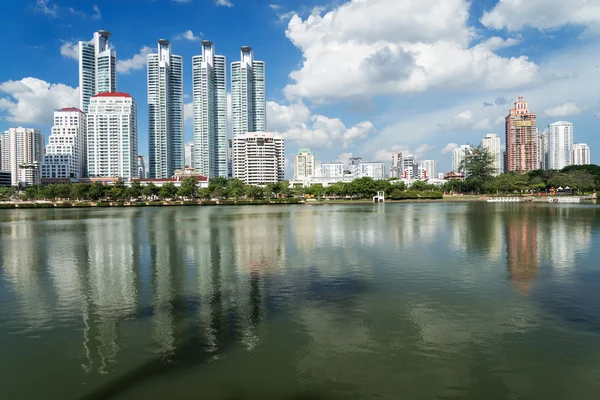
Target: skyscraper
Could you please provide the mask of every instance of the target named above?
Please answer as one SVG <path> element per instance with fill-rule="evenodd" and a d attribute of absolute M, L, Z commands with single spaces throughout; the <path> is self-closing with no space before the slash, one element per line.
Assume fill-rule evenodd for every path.
<path fill-rule="evenodd" d="M 144 160 L 142 155 L 138 155 L 137 162 L 137 177 L 141 179 L 147 178 L 146 177 L 146 169 Z"/>
<path fill-rule="evenodd" d="M 0 135 L 0 147 L 1 155 L 0 170 L 11 171 L 12 186 L 22 185 L 39 184 L 39 166 L 42 162 L 44 151 L 44 138 L 40 131 L 35 129 L 19 127 L 9 129 Z M 27 172 L 37 169 L 37 173 L 31 174 Z M 29 179 L 30 175 L 34 179 Z"/>
<path fill-rule="evenodd" d="M 466 158 L 467 152 L 471 152 L 471 148 L 470 145 L 461 145 L 461 146 L 454 149 L 452 153 L 452 170 L 457 173 L 461 172 L 465 172 L 464 171 L 460 171 L 461 164 L 464 159 Z"/>
<path fill-rule="evenodd" d="M 418 163 L 418 174 L 419 179 L 431 179 L 436 177 L 436 173 L 435 160 L 423 160 Z"/>
<path fill-rule="evenodd" d="M 171 53 L 171 46 L 168 40 L 160 39 L 158 43 L 158 53 L 147 55 L 148 69 L 148 120 L 149 148 L 149 172 L 151 178 L 168 178 L 173 176 L 176 169 L 180 169 L 184 167 L 183 91 L 182 57 Z"/>
<path fill-rule="evenodd" d="M 187 166 L 191 168 L 194 168 L 194 160 L 193 156 L 194 152 L 194 144 L 193 142 L 189 142 L 184 145 L 185 151 L 184 162 L 185 166 Z"/>
<path fill-rule="evenodd" d="M 548 125 L 548 162 L 547 169 L 560 170 L 572 164 L 573 150 L 573 124 L 565 121 L 559 121 Z"/>
<path fill-rule="evenodd" d="M 240 179 L 245 183 L 256 185 L 284 181 L 285 169 L 284 140 L 282 136 L 271 133 L 259 132 L 261 133 L 248 133 L 235 136 L 233 140 L 233 145 L 235 157 L 233 161 L 234 176 Z"/>
<path fill-rule="evenodd" d="M 495 134 L 487 134 L 482 141 L 481 145 L 483 149 L 486 149 L 488 153 L 491 157 L 493 161 L 494 175 L 495 177 L 501 173 L 501 151 L 500 138 Z"/>
<path fill-rule="evenodd" d="M 87 116 L 87 147 L 88 173 L 90 177 L 119 177 L 127 180 L 138 176 L 137 164 L 138 151 L 137 144 L 137 109 L 135 100 L 127 93 L 113 92 L 115 93 L 101 93 L 96 95 L 91 99 Z"/>
<path fill-rule="evenodd" d="M 294 180 L 306 178 L 314 176 L 315 172 L 315 168 L 316 160 L 315 155 L 307 148 L 302 148 L 298 150 L 298 153 L 294 157 Z"/>
<path fill-rule="evenodd" d="M 87 165 L 86 154 L 86 125 L 85 114 L 80 110 L 76 108 L 64 108 L 54 112 L 54 123 L 47 147 L 42 166 L 42 178 L 80 178 L 84 176 Z"/>
<path fill-rule="evenodd" d="M 79 77 L 80 99 L 80 109 L 85 113 L 87 113 L 91 97 L 98 93 L 109 92 L 116 92 L 116 54 L 115 50 L 109 47 L 109 38 L 112 33 L 101 30 L 94 33 L 93 39 L 89 42 L 79 42 Z"/>
<path fill-rule="evenodd" d="M 194 166 L 197 171 L 210 177 L 227 177 L 228 173 L 227 156 L 227 103 L 226 80 L 226 57 L 215 54 L 215 48 L 212 42 L 204 40 L 202 44 L 202 55 L 193 57 L 193 121 L 194 143 Z"/>
<path fill-rule="evenodd" d="M 243 134 L 249 132 L 264 132 L 268 129 L 266 125 L 265 64 L 263 61 L 255 61 L 252 48 L 247 46 L 241 47 L 241 60 L 231 63 L 231 70 L 232 124 L 232 131 L 233 137 L 239 134 Z"/>
<path fill-rule="evenodd" d="M 548 169 L 548 128 L 539 136 L 538 142 L 539 140 L 538 152 L 539 168 L 543 170 Z"/>
<path fill-rule="evenodd" d="M 588 145 L 584 143 L 578 144 L 573 144 L 573 165 L 587 165 L 591 163 L 590 153 L 590 149 Z"/>
<path fill-rule="evenodd" d="M 523 96 L 519 96 L 518 101 L 514 103 L 514 108 L 510 110 L 509 114 L 505 119 L 506 144 L 505 161 L 505 172 L 525 172 L 538 169 L 538 155 L 536 114 L 529 111 L 527 102 L 523 100 Z"/>

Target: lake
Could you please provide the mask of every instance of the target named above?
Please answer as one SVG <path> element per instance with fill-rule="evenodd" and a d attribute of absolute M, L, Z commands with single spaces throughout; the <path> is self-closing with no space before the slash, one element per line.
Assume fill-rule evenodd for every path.
<path fill-rule="evenodd" d="M 339 205 L 182 207 L 81 209 L 0 210 L 0 372 L 3 399 L 545 399 L 597 399 L 600 395 L 600 207 L 595 205 L 493 204 L 475 202 Z"/>

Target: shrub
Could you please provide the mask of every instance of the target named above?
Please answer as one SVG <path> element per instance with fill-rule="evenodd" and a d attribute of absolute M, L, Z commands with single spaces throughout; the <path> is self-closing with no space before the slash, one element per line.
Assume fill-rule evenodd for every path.
<path fill-rule="evenodd" d="M 13 209 L 15 208 L 15 204 L 10 203 L 6 203 L 4 204 L 0 204 L 0 209 Z"/>
<path fill-rule="evenodd" d="M 182 205 L 187 206 L 197 206 L 198 204 L 198 202 L 194 201 L 184 201 L 183 200 Z"/>
<path fill-rule="evenodd" d="M 61 203 L 57 203 L 56 206 L 58 208 L 71 208 L 72 206 L 72 204 L 68 202 L 65 202 Z"/>
<path fill-rule="evenodd" d="M 20 203 L 19 205 L 18 203 L 18 208 L 25 208 L 23 209 L 35 208 L 35 204 L 33 203 Z"/>
<path fill-rule="evenodd" d="M 163 204 L 162 202 L 158 201 L 152 201 L 148 203 L 148 206 L 162 206 Z"/>
<path fill-rule="evenodd" d="M 435 191 L 417 191 L 413 190 L 401 191 L 395 188 L 390 194 L 389 198 L 393 200 L 411 200 L 416 199 L 414 200 L 423 199 L 443 199 L 443 193 Z"/>
<path fill-rule="evenodd" d="M 125 206 L 124 202 L 113 202 L 109 205 L 112 207 L 123 207 Z"/>
<path fill-rule="evenodd" d="M 145 207 L 146 205 L 146 203 L 144 202 L 135 202 L 130 204 L 132 205 L 130 206 L 137 207 Z"/>
<path fill-rule="evenodd" d="M 54 208 L 54 204 L 52 203 L 36 203 L 35 206 L 35 208 Z"/>
<path fill-rule="evenodd" d="M 213 205 L 217 205 L 217 202 L 215 201 L 210 201 L 206 200 L 208 201 L 203 201 L 202 200 L 201 205 L 209 205 L 207 206 Z"/>
<path fill-rule="evenodd" d="M 110 203 L 108 202 L 97 202 L 96 205 L 96 207 L 110 207 Z"/>
<path fill-rule="evenodd" d="M 92 204 L 88 202 L 78 202 L 73 204 L 73 207 L 92 207 Z"/>
<path fill-rule="evenodd" d="M 219 203 L 221 205 L 235 205 L 238 203 L 234 200 L 220 200 Z"/>

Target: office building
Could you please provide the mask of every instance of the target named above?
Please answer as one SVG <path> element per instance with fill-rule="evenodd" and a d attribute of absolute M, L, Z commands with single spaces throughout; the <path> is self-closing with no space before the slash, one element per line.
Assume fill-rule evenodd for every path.
<path fill-rule="evenodd" d="M 495 134 L 486 134 L 481 144 L 482 149 L 485 149 L 492 160 L 492 165 L 494 170 L 493 175 L 495 176 L 499 175 L 502 171 L 501 158 L 501 149 L 500 138 Z"/>
<path fill-rule="evenodd" d="M 390 178 L 401 178 L 402 174 L 402 153 L 400 152 L 394 152 L 396 153 L 392 153 L 392 166 L 390 170 Z"/>
<path fill-rule="evenodd" d="M 560 170 L 572 164 L 573 150 L 573 124 L 565 121 L 559 121 L 548 125 L 548 142 L 547 157 L 548 163 L 547 168 L 551 170 Z"/>
<path fill-rule="evenodd" d="M 464 172 L 460 170 L 463 159 L 464 161 L 468 153 L 470 153 L 471 149 L 470 145 L 462 145 L 454 149 L 452 153 L 452 169 L 455 173 Z"/>
<path fill-rule="evenodd" d="M 228 174 L 228 178 L 232 178 L 233 176 L 233 167 L 232 163 L 233 155 L 233 143 L 232 139 L 227 139 L 227 145 L 228 143 L 227 150 L 227 154 Z"/>
<path fill-rule="evenodd" d="M 184 166 L 191 167 L 189 168 L 194 168 L 194 161 L 193 163 L 194 158 L 193 156 L 194 150 L 194 146 L 193 142 L 188 142 L 190 143 L 185 144 Z"/>
<path fill-rule="evenodd" d="M 87 161 L 86 158 L 86 118 L 82 111 L 76 108 L 64 108 L 54 112 L 54 124 L 48 142 L 42 166 L 41 178 L 71 178 L 78 179 L 86 176 Z"/>
<path fill-rule="evenodd" d="M 37 162 L 31 163 L 25 163 L 19 165 L 18 176 L 18 185 L 22 187 L 26 186 L 39 185 L 41 184 L 41 163 Z"/>
<path fill-rule="evenodd" d="M 88 173 L 90 177 L 117 177 L 129 180 L 138 176 L 137 163 L 138 152 L 137 139 L 137 110 L 136 103 L 132 96 L 126 93 L 112 92 L 114 93 L 101 93 L 93 96 L 90 102 L 87 117 L 87 149 Z"/>
<path fill-rule="evenodd" d="M 315 175 L 319 177 L 328 178 L 342 178 L 344 175 L 344 164 L 341 162 L 328 162 L 324 163 L 321 163 L 316 169 Z"/>
<path fill-rule="evenodd" d="M 434 179 L 436 175 L 435 161 L 433 160 L 423 160 L 418 163 L 418 175 L 419 179 Z"/>
<path fill-rule="evenodd" d="M 202 44 L 202 55 L 193 57 L 193 117 L 194 149 L 194 168 L 205 176 L 214 177 L 228 177 L 227 152 L 227 100 L 226 77 L 226 57 L 215 54 L 215 47 L 212 42 L 204 40 Z"/>
<path fill-rule="evenodd" d="M 91 97 L 98 93 L 109 92 L 116 92 L 116 53 L 114 49 L 110 48 L 109 43 L 110 32 L 101 30 L 94 33 L 93 38 L 90 42 L 79 42 L 79 77 L 80 99 L 80 108 L 84 113 L 88 113 L 88 107 Z"/>
<path fill-rule="evenodd" d="M 506 146 L 505 159 L 505 172 L 525 172 L 538 169 L 538 152 L 536 114 L 530 112 L 527 102 L 523 100 L 523 96 L 519 96 L 518 101 L 514 103 L 514 107 L 510 110 L 509 114 L 505 119 Z"/>
<path fill-rule="evenodd" d="M 4 171 L 0 170 L 0 187 L 8 187 L 12 186 L 12 176 L 10 171 Z"/>
<path fill-rule="evenodd" d="M 584 143 L 578 144 L 573 144 L 573 165 L 587 165 L 591 164 L 590 149 L 588 145 Z"/>
<path fill-rule="evenodd" d="M 307 148 L 300 148 L 294 158 L 294 180 L 298 179 L 302 179 L 307 177 L 311 177 L 315 175 L 315 170 L 316 158 L 314 154 Z"/>
<path fill-rule="evenodd" d="M 148 91 L 148 124 L 149 146 L 149 177 L 154 178 L 167 178 L 173 176 L 175 170 L 183 168 L 184 164 L 184 152 L 183 79 L 182 57 L 171 53 L 171 45 L 168 40 L 160 39 L 158 43 L 158 52 L 147 56 L 148 73 L 147 77 Z"/>
<path fill-rule="evenodd" d="M 545 170 L 548 169 L 548 129 L 547 129 L 539 135 L 538 142 L 538 161 L 539 169 Z"/>
<path fill-rule="evenodd" d="M 246 184 L 259 185 L 277 182 L 284 180 L 285 170 L 284 140 L 282 136 L 271 133 L 259 132 L 236 135 L 233 139 L 233 150 L 235 157 L 233 161 L 234 177 L 240 179 Z"/>
<path fill-rule="evenodd" d="M 135 175 L 139 178 L 146 178 L 146 169 L 144 160 L 142 155 L 138 155 L 137 162 L 137 175 Z"/>
<path fill-rule="evenodd" d="M 39 183 L 39 164 L 43 161 L 44 149 L 44 138 L 40 131 L 35 129 L 19 127 L 17 128 L 11 128 L 0 134 L 0 149 L 1 153 L 0 162 L 0 170 L 9 171 L 11 175 L 11 182 L 12 186 L 20 186 Z M 38 166 L 38 171 L 32 175 L 34 179 L 29 179 L 30 174 L 21 174 L 21 168 L 25 169 L 34 164 Z"/>
<path fill-rule="evenodd" d="M 241 60 L 231 63 L 231 69 L 232 133 L 234 137 L 239 134 L 244 134 L 248 132 L 267 132 L 266 117 L 266 89 L 265 62 L 254 60 L 253 51 L 251 47 L 245 46 L 241 48 Z"/>
<path fill-rule="evenodd" d="M 385 179 L 385 168 L 383 162 L 369 162 L 362 161 L 350 165 L 350 170 L 351 174 L 354 179 L 358 178 L 369 177 L 375 180 L 380 180 Z"/>

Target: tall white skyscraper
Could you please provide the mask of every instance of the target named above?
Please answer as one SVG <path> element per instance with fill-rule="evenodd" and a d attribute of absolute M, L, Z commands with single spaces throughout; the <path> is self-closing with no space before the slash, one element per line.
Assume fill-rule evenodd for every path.
<path fill-rule="evenodd" d="M 461 145 L 461 146 L 454 149 L 452 153 L 452 170 L 457 173 L 461 172 L 460 171 L 460 167 L 461 163 L 465 158 L 468 151 L 470 152 L 471 148 L 470 145 Z"/>
<path fill-rule="evenodd" d="M 418 167 L 419 179 L 431 179 L 436 177 L 436 171 L 435 160 L 423 160 L 418 163 Z"/>
<path fill-rule="evenodd" d="M 90 177 L 117 177 L 128 179 L 137 177 L 137 160 L 138 154 L 137 139 L 137 110 L 136 103 L 132 96 L 125 93 L 115 92 L 111 93 L 101 93 L 96 95 L 91 99 L 87 116 L 87 147 L 88 173 Z"/>
<path fill-rule="evenodd" d="M 194 156 L 193 158 L 194 150 L 194 143 L 192 142 L 187 142 L 184 147 L 185 151 L 184 162 L 185 166 L 187 166 L 191 168 L 194 168 Z"/>
<path fill-rule="evenodd" d="M 559 121 L 548 125 L 548 144 L 547 169 L 554 170 L 560 170 L 572 164 L 573 150 L 573 124 L 565 121 Z"/>
<path fill-rule="evenodd" d="M 497 134 L 487 134 L 482 141 L 481 146 L 482 148 L 487 150 L 493 161 L 493 165 L 494 171 L 493 175 L 496 176 L 501 173 L 501 148 L 500 139 Z"/>
<path fill-rule="evenodd" d="M 0 149 L 1 153 L 0 162 L 0 170 L 11 172 L 12 186 L 34 184 L 39 184 L 39 166 L 43 160 L 44 148 L 44 138 L 40 131 L 36 129 L 19 127 L 17 128 L 11 128 L 0 134 Z M 29 176 L 31 174 L 23 172 L 38 168 L 36 173 L 32 174 L 33 179 L 24 179 L 25 175 Z"/>
<path fill-rule="evenodd" d="M 254 60 L 253 51 L 251 47 L 245 46 L 241 48 L 241 60 L 231 63 L 231 85 L 232 107 L 232 131 L 233 137 L 239 134 L 243 134 L 249 132 L 267 132 L 266 119 L 266 109 L 265 62 Z"/>
<path fill-rule="evenodd" d="M 41 178 L 73 178 L 77 179 L 85 176 L 85 172 L 87 167 L 86 152 L 86 118 L 82 111 L 76 108 L 64 108 L 54 112 L 54 123 L 46 148 L 46 152 L 42 166 Z"/>
<path fill-rule="evenodd" d="M 539 144 L 538 154 L 539 162 L 539 168 L 543 170 L 547 170 L 548 168 L 548 128 L 541 133 L 538 138 Z"/>
<path fill-rule="evenodd" d="M 194 143 L 194 166 L 197 171 L 210 177 L 228 177 L 227 150 L 227 102 L 226 79 L 226 56 L 215 55 L 215 48 L 212 42 L 204 40 L 202 44 L 202 55 L 193 57 L 193 121 Z"/>
<path fill-rule="evenodd" d="M 315 175 L 315 169 L 316 159 L 314 154 L 307 148 L 300 148 L 294 158 L 294 180 L 312 177 Z"/>
<path fill-rule="evenodd" d="M 260 132 L 258 133 L 248 133 L 235 136 L 233 140 L 233 145 L 235 157 L 233 161 L 234 176 L 240 179 L 245 183 L 256 185 L 284 181 L 285 169 L 284 140 L 282 136 L 271 133 Z"/>
<path fill-rule="evenodd" d="M 573 144 L 573 165 L 587 165 L 591 164 L 590 149 L 588 145 L 584 143 Z"/>
<path fill-rule="evenodd" d="M 173 176 L 175 170 L 184 168 L 184 145 L 183 86 L 182 57 L 171 53 L 171 45 L 168 40 L 160 39 L 158 43 L 158 53 L 147 55 L 148 75 L 148 123 L 149 145 L 149 177 L 154 178 L 169 178 Z"/>
<path fill-rule="evenodd" d="M 80 109 L 85 113 L 87 113 L 91 97 L 98 93 L 109 92 L 116 92 L 116 53 L 114 49 L 110 48 L 109 43 L 110 32 L 101 30 L 94 33 L 93 39 L 89 42 L 79 42 L 79 77 L 80 99 Z"/>

